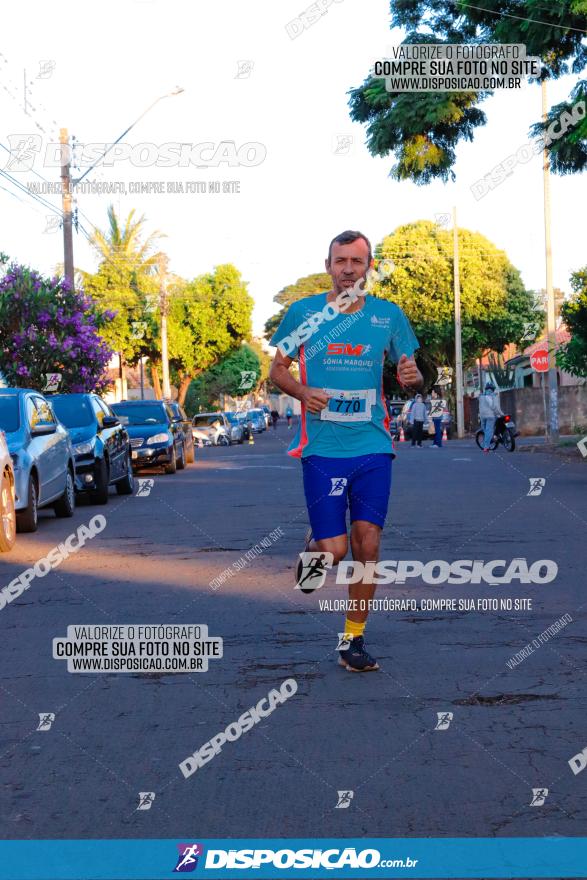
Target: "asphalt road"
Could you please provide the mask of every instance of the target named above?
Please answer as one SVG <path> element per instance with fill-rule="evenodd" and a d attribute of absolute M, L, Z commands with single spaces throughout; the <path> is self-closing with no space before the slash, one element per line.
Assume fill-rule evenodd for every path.
<path fill-rule="evenodd" d="M 381 586 L 378 598 L 531 598 L 532 610 L 373 612 L 367 630 L 367 644 L 382 666 L 381 672 L 355 676 L 336 666 L 336 639 L 345 615 L 320 609 L 320 601 L 346 596 L 330 575 L 324 588 L 308 597 L 293 589 L 293 568 L 307 525 L 299 463 L 284 455 L 291 434 L 282 426 L 257 438 L 254 446 L 198 450 L 196 464 L 173 476 L 156 475 L 149 496 L 122 498 L 113 494 L 106 508 L 80 503 L 72 520 L 56 520 L 52 512 L 42 512 L 36 535 L 20 535 L 14 551 L 0 560 L 3 586 L 98 513 L 107 517 L 106 529 L 0 611 L 0 829 L 3 838 L 104 838 L 532 836 L 583 835 L 587 816 L 587 773 L 573 774 L 568 761 L 587 746 L 585 685 L 587 522 L 585 465 L 543 454 L 504 453 L 482 456 L 470 441 L 453 442 L 441 451 L 401 447 L 394 465 L 393 490 L 381 556 L 391 560 L 554 560 L 560 572 L 550 584 L 425 585 L 421 578 L 404 586 Z M 69 673 L 63 660 L 52 659 L 52 638 L 65 635 L 68 624 L 208 624 L 210 635 L 224 638 L 224 655 L 199 674 Z M 297 693 L 186 779 L 177 765 L 290 677 L 298 683 Z M 507 661 L 566 613 L 572 621 L 515 666 Z M 260 556 L 238 563 L 252 546 L 279 528 L 283 533 Z M 541 496 L 528 496 L 531 476 L 547 478 Z M 139 791 L 156 793 L 150 809 L 137 810 Z M 531 806 L 533 788 L 549 788 L 543 806 Z M 235 573 L 214 591 L 208 584 L 230 566 Z M 55 713 L 50 730 L 38 731 L 39 713 Z M 348 808 L 336 808 L 340 790 L 354 793 Z M 453 712 L 449 728 L 437 730 L 438 713 Z"/>

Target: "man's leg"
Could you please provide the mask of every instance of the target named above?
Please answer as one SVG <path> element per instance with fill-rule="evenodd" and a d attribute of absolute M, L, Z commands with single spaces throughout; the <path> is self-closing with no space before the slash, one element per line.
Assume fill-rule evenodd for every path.
<path fill-rule="evenodd" d="M 437 447 L 442 448 L 442 421 L 439 417 L 434 419 L 435 435 L 434 442 Z"/>
<path fill-rule="evenodd" d="M 487 418 L 482 421 L 484 421 L 484 449 L 489 449 L 494 432 L 495 424 L 495 418 Z"/>
<path fill-rule="evenodd" d="M 351 530 L 351 547 L 353 559 L 364 564 L 368 562 L 377 562 L 379 558 L 379 551 L 381 532 L 381 528 L 373 523 L 362 520 L 357 520 L 352 523 Z M 376 583 L 365 583 L 361 580 L 357 583 L 349 584 L 349 599 L 356 600 L 356 606 L 358 610 L 349 612 L 347 616 L 348 620 L 363 624 L 367 622 L 369 601 L 373 598 L 376 588 Z"/>
<path fill-rule="evenodd" d="M 423 431 L 423 421 L 415 421 L 414 424 L 416 436 L 417 445 L 421 447 L 422 443 Z"/>

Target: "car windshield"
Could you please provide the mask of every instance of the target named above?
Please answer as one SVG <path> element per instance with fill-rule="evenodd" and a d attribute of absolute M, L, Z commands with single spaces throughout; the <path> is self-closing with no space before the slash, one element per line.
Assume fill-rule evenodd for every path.
<path fill-rule="evenodd" d="M 229 422 L 233 424 L 237 423 L 238 421 L 236 414 L 232 412 L 226 412 L 224 414 Z"/>
<path fill-rule="evenodd" d="M 56 396 L 49 398 L 57 417 L 66 427 L 71 428 L 90 426 L 95 420 L 94 414 L 88 399 L 86 397 L 68 396 Z"/>
<path fill-rule="evenodd" d="M 122 417 L 121 421 L 125 424 L 132 426 L 159 424 L 167 424 L 167 419 L 164 411 L 160 404 L 141 403 L 128 405 L 122 404 L 113 404 L 111 407 L 118 417 Z"/>
<path fill-rule="evenodd" d="M 0 428 L 9 433 L 17 431 L 20 423 L 19 416 L 18 397 L 15 393 L 14 395 L 0 395 Z"/>
<path fill-rule="evenodd" d="M 205 415 L 195 416 L 193 420 L 193 427 L 207 427 L 212 426 L 216 421 L 221 422 L 221 414 L 209 414 Z"/>

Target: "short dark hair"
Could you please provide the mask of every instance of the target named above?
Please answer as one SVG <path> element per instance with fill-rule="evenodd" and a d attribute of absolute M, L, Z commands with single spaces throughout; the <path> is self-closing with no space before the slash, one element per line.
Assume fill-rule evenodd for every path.
<path fill-rule="evenodd" d="M 347 230 L 334 237 L 330 243 L 328 253 L 328 260 L 330 263 L 331 257 L 331 251 L 334 243 L 343 244 L 349 244 L 359 239 L 363 239 L 366 243 L 369 250 L 368 262 L 370 265 L 372 258 L 372 251 L 370 241 L 364 234 L 359 231 L 351 230 Z"/>

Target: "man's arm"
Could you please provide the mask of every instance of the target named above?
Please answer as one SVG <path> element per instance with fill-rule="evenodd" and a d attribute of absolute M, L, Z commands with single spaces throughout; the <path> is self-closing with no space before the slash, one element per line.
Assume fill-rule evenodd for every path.
<path fill-rule="evenodd" d="M 293 359 L 282 354 L 278 348 L 271 366 L 269 377 L 273 383 L 283 392 L 301 401 L 311 413 L 318 413 L 328 404 L 328 398 L 322 389 L 312 388 L 297 381 L 290 373 L 290 369 Z"/>

